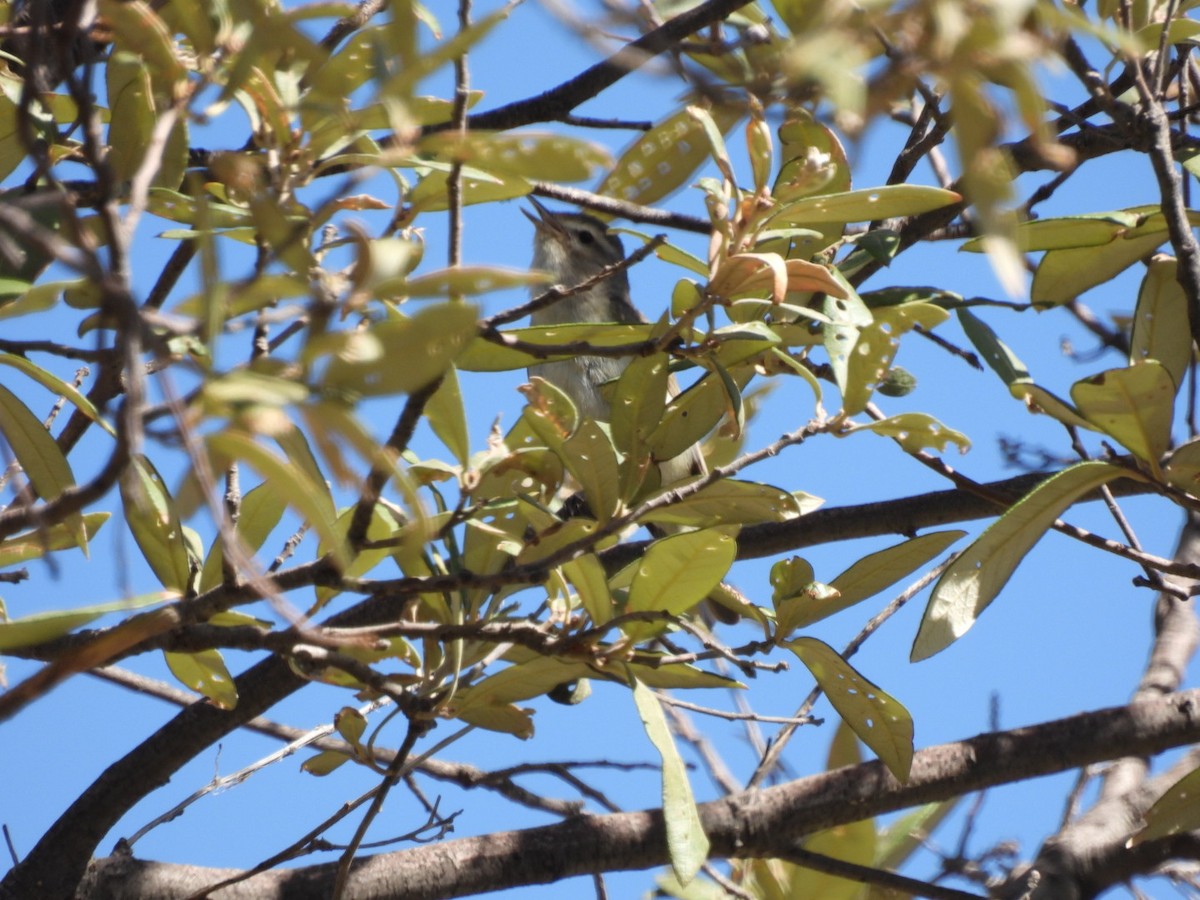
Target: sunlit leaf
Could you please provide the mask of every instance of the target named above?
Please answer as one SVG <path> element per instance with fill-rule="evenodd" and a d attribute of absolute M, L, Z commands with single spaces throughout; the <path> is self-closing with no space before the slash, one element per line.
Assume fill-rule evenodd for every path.
<path fill-rule="evenodd" d="M 215 648 L 191 653 L 165 652 L 164 657 L 172 673 L 181 683 L 204 696 L 217 707 L 223 709 L 232 709 L 236 707 L 238 696 L 236 685 L 225 665 L 221 655 Z"/>
<path fill-rule="evenodd" d="M 642 558 L 633 578 L 626 607 L 627 612 L 659 611 L 674 615 L 683 614 L 700 602 L 723 578 L 736 557 L 737 543 L 725 529 L 711 528 L 703 530 L 673 535 L 655 541 Z M 625 629 L 635 641 L 664 629 L 665 624 L 652 623 L 631 623 Z"/>
<path fill-rule="evenodd" d="M 893 438 L 907 451 L 912 452 L 928 447 L 944 452 L 950 444 L 956 445 L 961 452 L 966 452 L 971 446 L 970 441 L 964 434 L 948 427 L 925 413 L 905 413 L 867 424 L 855 427 L 854 431 L 870 431 Z"/>
<path fill-rule="evenodd" d="M 684 107 L 638 138 L 624 150 L 612 170 L 596 189 L 597 193 L 640 204 L 650 204 L 666 196 L 685 184 L 708 157 L 710 147 L 704 132 L 704 125 L 689 113 L 688 107 Z M 709 113 L 719 132 L 727 132 L 742 116 L 742 109 L 730 106 L 716 106 Z"/>
<path fill-rule="evenodd" d="M 786 204 L 771 219 L 771 225 L 803 225 L 856 222 L 914 215 L 962 202 L 962 195 L 944 189 L 910 184 L 902 184 L 803 198 Z"/>
<path fill-rule="evenodd" d="M 635 680 L 632 691 L 635 703 L 647 734 L 661 757 L 663 782 L 662 807 L 667 835 L 668 852 L 674 874 L 685 886 L 693 879 L 707 858 L 709 847 L 687 776 L 687 770 L 678 752 L 661 706 L 649 688 Z"/>
<path fill-rule="evenodd" d="M 1146 825 L 1129 840 L 1131 846 L 1194 830 L 1200 826 L 1200 803 L 1197 799 L 1200 794 L 1200 768 L 1190 772 L 1166 790 L 1142 816 Z"/>
<path fill-rule="evenodd" d="M 41 558 L 48 552 L 71 549 L 79 546 L 78 532 L 62 523 L 32 531 L 21 533 L 0 542 L 0 569 L 8 568 L 29 560 Z M 84 513 L 83 522 L 86 537 L 90 541 L 99 529 L 111 516 L 110 512 Z"/>
<path fill-rule="evenodd" d="M 1158 360 L 1170 374 L 1177 388 L 1182 386 L 1186 372 L 1194 359 L 1189 321 L 1187 296 L 1177 280 L 1177 261 L 1171 257 L 1159 256 L 1150 261 L 1139 292 L 1130 339 L 1130 364 L 1136 364 L 1149 360 Z"/>
<path fill-rule="evenodd" d="M 1045 481 L 1014 505 L 961 554 L 939 579 L 924 613 L 910 656 L 913 662 L 927 658 L 944 649 L 966 633 L 1006 584 L 1017 566 L 1063 511 L 1078 499 L 1100 486 L 1121 477 L 1138 477 L 1131 470 L 1103 462 L 1093 461 L 1080 463 L 1063 470 Z"/>
<path fill-rule="evenodd" d="M 424 387 L 444 373 L 477 333 L 477 309 L 460 303 L 448 303 L 424 309 L 409 319 L 392 319 L 374 326 L 368 333 L 370 339 L 378 343 L 379 354 L 365 362 L 335 356 L 329 363 L 323 380 L 325 388 L 335 391 L 348 391 L 368 396 L 410 393 Z"/>
<path fill-rule="evenodd" d="M 328 775 L 345 763 L 350 761 L 351 757 L 339 751 L 329 750 L 318 753 L 301 763 L 301 770 L 318 777 Z"/>
<path fill-rule="evenodd" d="M 179 596 L 176 592 L 163 591 L 112 602 L 69 610 L 51 611 L 0 622 L 0 652 L 8 652 L 15 649 L 34 646 L 64 635 L 106 614 L 123 612 L 174 600 Z"/>
<path fill-rule="evenodd" d="M 1160 457 L 1165 453 L 1170 442 L 1176 385 L 1167 370 L 1158 361 L 1147 361 L 1142 364 L 1108 371 L 1075 383 L 1071 391 L 1072 398 L 1080 412 L 1088 421 L 1119 442 L 1147 464 L 1157 474 Z"/>
<path fill-rule="evenodd" d="M 502 371 L 525 368 L 539 363 L 573 358 L 586 351 L 588 346 L 605 347 L 617 347 L 643 343 L 650 338 L 653 326 L 649 324 L 626 325 L 607 323 L 564 324 L 513 329 L 502 332 L 502 343 L 477 338 L 470 343 L 455 362 L 459 369 L 467 371 Z M 541 347 L 565 347 L 560 352 L 542 357 L 532 355 L 513 346 L 503 345 L 518 341 Z"/>
<path fill-rule="evenodd" d="M 464 403 L 456 370 L 453 366 L 447 369 L 438 388 L 426 403 L 424 411 L 431 428 L 451 452 L 460 465 L 467 466 L 470 454 L 469 436 Z"/>
<path fill-rule="evenodd" d="M 192 582 L 192 563 L 179 514 L 174 501 L 164 481 L 148 459 L 140 457 L 133 461 L 120 482 L 120 490 L 127 524 L 143 556 L 164 587 L 184 594 Z"/>
<path fill-rule="evenodd" d="M 810 671 L 840 716 L 867 746 L 871 748 L 900 782 L 907 782 L 913 755 L 913 722 L 907 710 L 896 700 L 860 674 L 829 646 L 813 638 L 801 637 L 785 645 L 796 654 Z"/>
<path fill-rule="evenodd" d="M 771 485 L 728 479 L 721 479 L 682 500 L 652 511 L 638 518 L 641 523 L 678 524 L 699 527 L 734 524 L 752 524 L 787 521 L 798 517 L 802 511 L 796 497 L 784 490 Z M 669 490 L 680 487 L 674 484 Z"/>
<path fill-rule="evenodd" d="M 0 353 L 0 365 L 6 365 L 15 368 L 34 380 L 53 393 L 66 398 L 90 419 L 98 424 L 109 434 L 115 435 L 115 430 L 99 413 L 91 401 L 74 386 L 60 379 L 23 357 L 7 353 Z"/>

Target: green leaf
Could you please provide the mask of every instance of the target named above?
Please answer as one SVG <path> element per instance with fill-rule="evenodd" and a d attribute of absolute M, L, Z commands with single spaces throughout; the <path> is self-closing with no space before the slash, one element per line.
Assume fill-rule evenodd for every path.
<path fill-rule="evenodd" d="M 948 313 L 933 304 L 918 301 L 901 305 L 878 308 L 872 311 L 873 320 L 860 328 L 856 343 L 848 361 L 843 401 L 843 408 L 846 414 L 852 415 L 862 411 L 877 388 L 884 383 L 899 347 L 899 337 L 918 325 L 927 331 L 948 319 Z"/>
<path fill-rule="evenodd" d="M 330 361 L 323 380 L 325 388 L 335 391 L 348 391 L 367 396 L 381 396 L 413 392 L 428 385 L 445 372 L 477 333 L 477 310 L 472 306 L 459 303 L 447 303 L 422 310 L 410 319 L 392 319 L 376 325 L 364 334 L 373 347 L 368 359 L 336 357 Z"/>
<path fill-rule="evenodd" d="M 903 578 L 941 553 L 951 544 L 967 533 L 960 529 L 923 535 L 863 557 L 827 584 L 836 593 L 823 599 L 817 599 L 807 592 L 797 599 L 799 608 L 790 620 L 793 627 L 804 627 L 843 610 L 876 594 Z"/>
<path fill-rule="evenodd" d="M 650 323 L 626 325 L 607 323 L 584 323 L 578 324 L 539 326 L 501 331 L 503 341 L 519 341 L 540 347 L 569 345 L 565 351 L 544 357 L 534 356 L 519 349 L 479 338 L 471 342 L 455 362 L 460 370 L 488 372 L 520 369 L 546 362 L 569 359 L 586 352 L 587 346 L 604 347 L 616 347 L 643 343 L 650 339 L 653 327 Z"/>
<path fill-rule="evenodd" d="M 627 456 L 627 465 L 639 467 L 651 452 L 645 443 L 662 419 L 666 405 L 670 378 L 669 359 L 664 352 L 633 359 L 619 377 L 610 400 L 610 423 L 614 445 Z"/>
<path fill-rule="evenodd" d="M 354 707 L 344 706 L 335 714 L 333 724 L 338 733 L 349 743 L 356 748 L 360 745 L 362 736 L 365 732 L 367 721 L 365 716 Z"/>
<path fill-rule="evenodd" d="M 1080 412 L 1088 421 L 1119 442 L 1147 464 L 1155 474 L 1159 474 L 1159 460 L 1166 451 L 1170 443 L 1176 385 L 1171 376 L 1159 362 L 1151 360 L 1138 365 L 1107 371 L 1074 384 L 1071 391 L 1072 398 Z"/>
<path fill-rule="evenodd" d="M 1200 496 L 1200 440 L 1193 440 L 1183 444 L 1174 450 L 1163 469 L 1163 474 L 1168 483 L 1193 496 Z"/>
<path fill-rule="evenodd" d="M 204 696 L 218 708 L 228 710 L 236 707 L 238 697 L 236 685 L 225 665 L 221 655 L 215 648 L 192 653 L 164 652 L 165 660 L 172 673 L 181 683 Z"/>
<path fill-rule="evenodd" d="M 456 369 L 452 366 L 446 370 L 438 388 L 426 403 L 424 411 L 426 418 L 434 432 L 450 451 L 461 466 L 465 467 L 469 464 L 470 450 L 469 434 L 464 404 Z"/>
<path fill-rule="evenodd" d="M 0 569 L 11 567 L 32 559 L 38 559 L 44 556 L 46 552 L 70 549 L 80 546 L 77 532 L 64 524 L 60 523 L 33 531 L 24 532 L 0 542 Z M 99 529 L 111 516 L 109 512 L 86 513 L 82 519 L 87 540 L 91 540 Z"/>
<path fill-rule="evenodd" d="M 302 466 L 278 456 L 260 445 L 249 435 L 242 432 L 228 430 L 208 436 L 207 440 L 210 451 L 231 460 L 235 459 L 244 461 L 262 477 L 266 485 L 290 506 L 299 511 L 302 516 L 333 549 L 333 555 L 339 567 L 344 567 L 349 560 L 342 536 L 338 533 L 328 493 L 323 483 L 319 483 Z"/>
<path fill-rule="evenodd" d="M 897 701 L 861 675 L 827 644 L 813 638 L 801 637 L 785 645 L 796 654 L 811 672 L 839 715 L 867 746 L 871 748 L 900 782 L 907 783 L 913 755 L 913 722 L 907 710 Z"/>
<path fill-rule="evenodd" d="M 37 418 L 10 390 L 0 384 L 0 429 L 12 452 L 39 496 L 48 501 L 55 499 L 68 489 L 74 487 L 75 481 L 70 466 L 62 452 L 43 424 Z M 80 546 L 86 550 L 86 537 L 83 531 L 81 518 L 76 514 L 71 517 L 72 528 L 80 538 Z"/>
<path fill-rule="evenodd" d="M 509 734 L 524 740 L 533 737 L 532 710 L 519 708 L 512 704 L 494 703 L 478 703 L 465 710 L 460 710 L 455 717 L 475 727 L 497 732 Z"/>
<path fill-rule="evenodd" d="M 260 548 L 279 522 L 287 505 L 283 497 L 268 485 L 260 484 L 242 496 L 235 532 L 247 553 L 253 554 Z M 200 594 L 215 587 L 221 582 L 224 555 L 223 542 L 218 538 L 213 543 L 203 565 L 197 589 Z"/>
<path fill-rule="evenodd" d="M 350 761 L 351 757 L 339 751 L 329 750 L 320 752 L 304 761 L 301 765 L 301 770 L 318 777 L 322 777 L 331 773 L 345 763 Z"/>
<path fill-rule="evenodd" d="M 1015 504 L 956 559 L 941 577 L 925 610 L 910 656 L 913 662 L 927 658 L 944 649 L 967 632 L 1008 581 L 1016 567 L 1064 510 L 1081 497 L 1102 485 L 1121 477 L 1140 478 L 1130 470 L 1103 462 L 1091 461 L 1071 466 L 1048 479 Z"/>
<path fill-rule="evenodd" d="M 147 458 L 140 456 L 133 460 L 120 481 L 120 492 L 125 512 L 125 518 L 134 539 L 151 569 L 164 587 L 185 594 L 192 582 L 192 562 L 175 502 L 160 475 Z"/>
<path fill-rule="evenodd" d="M 644 665 L 636 663 L 613 664 L 603 670 L 619 677 L 622 682 L 628 683 L 630 674 L 638 682 L 656 690 L 693 689 L 744 689 L 745 685 L 733 679 L 700 669 L 692 665 L 676 663 L 665 665 Z M 638 653 L 638 659 L 644 659 L 646 654 Z"/>
<path fill-rule="evenodd" d="M 470 170 L 480 177 L 464 172 L 461 181 L 462 202 L 463 206 L 513 199 L 528 195 L 534 188 L 529 180 L 513 175 L 489 176 L 476 170 Z M 442 211 L 449 208 L 448 171 L 434 170 L 423 176 L 408 196 L 412 212 L 425 211 Z"/>
<path fill-rule="evenodd" d="M 962 202 L 962 195 L 944 189 L 910 184 L 900 184 L 804 198 L 785 204 L 770 220 L 771 226 L 863 222 L 918 214 Z"/>
<path fill-rule="evenodd" d="M 655 510 L 640 517 L 639 523 L 676 524 L 696 527 L 790 521 L 803 513 L 797 498 L 788 492 L 772 485 L 728 479 L 721 479 L 683 500 Z M 668 490 L 678 489 L 679 484 L 670 486 Z"/>
<path fill-rule="evenodd" d="M 0 621 L 0 652 L 9 652 L 19 648 L 35 646 L 62 636 L 106 614 L 123 612 L 174 600 L 179 596 L 176 592 L 165 591 L 151 593 L 127 599 L 70 610 L 51 611 L 7 621 Z"/>
<path fill-rule="evenodd" d="M 544 695 L 558 685 L 574 681 L 594 674 L 587 664 L 540 656 L 507 667 L 473 685 L 458 692 L 450 705 L 449 711 L 456 717 L 477 706 L 505 705 Z"/>
<path fill-rule="evenodd" d="M 684 886 L 691 882 L 706 860 L 709 852 L 709 842 L 705 834 L 687 776 L 686 767 L 678 752 L 660 704 L 649 688 L 634 679 L 632 692 L 637 709 L 647 734 L 662 760 L 663 783 L 662 806 L 667 835 L 668 850 L 673 873 Z"/>
<path fill-rule="evenodd" d="M 730 383 L 723 378 L 721 372 L 711 372 L 671 400 L 667 406 L 658 426 L 647 439 L 647 446 L 655 460 L 662 461 L 674 459 L 704 438 L 718 423 L 727 412 L 735 412 L 730 394 Z M 740 391 L 753 375 L 753 368 L 746 366 L 729 373 L 734 387 Z"/>
<path fill-rule="evenodd" d="M 395 293 L 410 297 L 447 297 L 455 295 L 472 295 L 515 288 L 524 288 L 548 284 L 551 280 L 547 273 L 490 266 L 463 266 L 456 268 L 443 269 L 410 279 L 397 286 Z M 385 291 L 379 290 L 380 295 L 387 295 Z"/>
<path fill-rule="evenodd" d="M 1159 256 L 1150 261 L 1140 289 L 1132 326 L 1129 360 L 1134 365 L 1150 360 L 1158 360 L 1170 374 L 1177 388 L 1182 385 L 1187 371 L 1193 360 L 1193 353 L 1186 294 L 1177 280 L 1177 263 L 1174 258 Z"/>
<path fill-rule="evenodd" d="M 1023 363 L 986 323 L 965 308 L 959 308 L 956 312 L 961 326 L 969 339 L 990 367 L 999 375 L 1006 385 L 1011 385 L 1015 382 L 1031 379 L 1030 373 Z"/>
<path fill-rule="evenodd" d="M 1076 409 L 1053 393 L 1031 382 L 1017 381 L 1008 386 L 1012 395 L 1023 402 L 1031 413 L 1040 413 L 1048 415 L 1067 425 L 1092 431 L 1099 431 L 1095 425 L 1082 417 Z"/>
<path fill-rule="evenodd" d="M 1131 265 L 1155 251 L 1168 238 L 1164 222 L 1160 229 L 1147 232 L 1141 229 L 1121 236 L 1107 244 L 1078 248 L 1048 251 L 1037 266 L 1030 292 L 1030 300 L 1037 305 L 1061 305 L 1069 302 L 1091 288 L 1107 283 Z"/>
<path fill-rule="evenodd" d="M 150 71 L 138 56 L 125 51 L 118 51 L 110 57 L 105 67 L 108 99 L 111 113 L 109 132 L 110 148 L 107 161 L 118 181 L 129 181 L 142 163 L 155 126 L 155 114 Z"/>
<path fill-rule="evenodd" d="M 1149 841 L 1161 839 L 1185 832 L 1193 831 L 1200 826 L 1200 804 L 1196 799 L 1200 790 L 1200 768 L 1189 773 L 1165 791 L 1143 815 L 1145 826 L 1130 838 L 1130 847 Z"/>
<path fill-rule="evenodd" d="M 638 566 L 630 587 L 626 612 L 661 611 L 674 615 L 683 614 L 700 602 L 726 575 L 736 556 L 736 542 L 727 529 L 712 528 L 665 537 L 655 541 L 647 551 Z M 631 623 L 625 630 L 636 641 L 664 630 L 665 623 Z"/>
<path fill-rule="evenodd" d="M 705 136 L 704 125 L 690 114 L 689 107 L 685 106 L 639 137 L 623 151 L 613 168 L 596 189 L 598 193 L 634 203 L 649 204 L 661 199 L 685 184 L 708 157 L 710 146 Z M 743 115 L 741 107 L 717 106 L 709 112 L 720 133 L 727 132 Z"/>
<path fill-rule="evenodd" d="M 518 133 L 472 131 L 462 134 L 452 131 L 443 131 L 427 136 L 419 141 L 416 149 L 418 153 L 445 161 L 465 164 L 490 172 L 507 174 L 541 181 L 574 182 L 588 180 L 596 171 L 612 166 L 612 157 L 601 145 L 560 134 L 525 131 Z"/>
<path fill-rule="evenodd" d="M 856 426 L 853 431 L 870 431 L 893 438 L 908 452 L 914 452 L 926 447 L 932 447 L 943 453 L 951 443 L 955 444 L 962 453 L 970 449 L 970 440 L 962 433 L 947 427 L 936 419 L 924 413 L 905 413 L 867 424 Z"/>
<path fill-rule="evenodd" d="M 610 438 L 604 429 L 592 419 L 585 419 L 562 445 L 560 455 L 566 468 L 580 484 L 593 514 L 602 521 L 606 521 L 617 511 L 621 498 L 621 482 L 618 460 Z"/>
<path fill-rule="evenodd" d="M 111 435 L 115 435 L 115 430 L 99 413 L 91 401 L 76 388 L 24 358 L 13 354 L 0 353 L 0 365 L 10 366 L 22 372 L 56 395 L 65 397 L 85 415 L 100 426 Z"/>
<path fill-rule="evenodd" d="M 927 845 L 929 837 L 936 828 L 959 804 L 963 797 L 957 797 L 950 800 L 926 804 L 906 813 L 888 825 L 878 836 L 874 866 L 886 870 L 894 870 L 908 860 L 914 852 Z"/>
<path fill-rule="evenodd" d="M 851 356 L 857 344 L 861 330 L 873 322 L 872 313 L 847 283 L 847 296 L 843 298 L 827 295 L 824 301 L 823 311 L 829 322 L 823 330 L 823 342 L 836 383 L 844 396 L 849 390 L 849 369 Z M 834 275 L 840 282 L 845 280 L 838 272 Z"/>
<path fill-rule="evenodd" d="M 1045 251 L 1100 246 L 1111 242 L 1139 226 L 1146 218 L 1145 212 L 1149 207 L 1136 209 L 1025 221 L 1018 225 L 1016 231 L 1017 246 L 1023 252 Z M 962 245 L 961 250 L 969 252 L 984 252 L 983 238 L 975 238 Z"/>

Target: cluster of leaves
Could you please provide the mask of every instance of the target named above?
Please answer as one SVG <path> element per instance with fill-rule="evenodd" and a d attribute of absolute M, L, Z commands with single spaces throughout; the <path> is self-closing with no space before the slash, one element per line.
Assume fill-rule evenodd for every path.
<path fill-rule="evenodd" d="M 1073 428 L 1094 430 L 1128 450 L 1128 460 L 1087 461 L 1062 471 L 1004 514 L 941 577 L 914 643 L 914 660 L 939 651 L 966 631 L 1033 545 L 1070 504 L 1118 478 L 1136 478 L 1173 499 L 1197 495 L 1200 461 L 1193 444 L 1169 453 L 1176 396 L 1193 361 L 1188 302 L 1172 257 L 1148 265 L 1129 336 L 1129 365 L 1078 381 L 1068 403 L 1040 385 L 962 296 L 931 288 L 857 289 L 908 243 L 905 226 L 974 209 L 975 240 L 1010 284 L 1028 252 L 1041 252 L 1031 291 L 1035 306 L 1062 305 L 1152 253 L 1171 236 L 1167 215 L 1156 207 L 1021 224 L 1011 207 L 1013 160 L 998 143 L 1007 125 L 998 96 L 1007 91 L 1037 159 L 1065 164 L 1072 152 L 1057 144 L 1031 65 L 1082 19 L 1050 2 L 984 3 L 970 16 L 953 0 L 907 3 L 774 2 L 779 25 L 753 3 L 724 20 L 737 41 L 688 44 L 680 52 L 714 84 L 705 84 L 618 154 L 566 133 L 514 131 L 499 117 L 477 129 L 467 112 L 482 96 L 462 85 L 456 99 L 422 96 L 422 83 L 503 27 L 507 6 L 444 38 L 428 9 L 403 2 L 341 43 L 310 38 L 306 22 L 343 11 L 326 6 L 100 0 L 93 37 L 104 37 L 104 104 L 34 83 L 37 49 L 21 45 L 0 78 L 0 178 L 21 177 L 0 208 L 0 318 L 81 312 L 76 331 L 102 348 L 7 343 L 0 362 L 23 379 L 15 391 L 0 385 L 0 431 L 29 484 L 0 520 L 0 565 L 7 567 L 87 544 L 112 513 L 92 508 L 116 480 L 124 522 L 163 591 L 124 602 L 15 618 L 0 624 L 0 651 L 47 656 L 78 652 L 94 635 L 68 635 L 106 613 L 167 601 L 172 616 L 140 620 L 107 657 L 159 648 L 178 679 L 222 708 L 236 708 L 239 693 L 219 648 L 238 645 L 280 653 L 299 676 L 394 700 L 414 724 L 446 719 L 527 738 L 534 733 L 530 700 L 594 678 L 626 684 L 663 763 L 668 830 L 677 879 L 688 883 L 708 855 L 685 773 L 652 689 L 740 686 L 698 664 L 724 654 L 754 672 L 753 656 L 785 647 L 805 664 L 849 728 L 903 781 L 911 766 L 913 723 L 902 706 L 804 628 L 884 590 L 941 555 L 963 532 L 931 532 L 872 555 L 824 581 L 802 557 L 783 558 L 771 568 L 771 603 L 756 604 L 723 587 L 745 527 L 793 521 L 819 505 L 808 492 L 734 477 L 768 455 L 818 436 L 832 440 L 873 432 L 915 456 L 970 446 L 967 437 L 921 411 L 883 417 L 871 403 L 877 394 L 905 397 L 915 380 L 893 364 L 903 337 L 933 331 L 953 315 L 1017 399 Z M 514 309 L 485 318 L 476 298 L 504 288 L 546 288 L 544 274 L 483 265 L 426 266 L 419 228 L 444 214 L 597 177 L 596 203 L 611 215 L 646 207 L 692 181 L 702 169 L 707 255 L 637 234 L 663 263 L 681 269 L 668 310 L 652 323 L 505 327 L 570 284 Z M 611 422 L 586 420 L 553 384 L 534 378 L 518 422 L 474 452 L 457 372 L 511 371 L 584 353 L 631 357 L 611 389 Z M 954 122 L 962 178 L 951 189 L 904 183 L 920 155 L 899 159 L 891 184 L 856 189 L 838 132 L 812 114 L 824 102 L 851 133 L 901 101 L 939 142 Z M 798 428 L 767 449 L 745 451 L 746 427 L 761 383 L 799 377 L 813 399 Z M 128 263 L 143 214 L 173 223 L 160 237 L 179 247 L 143 305 L 134 304 Z M 722 654 L 694 610 L 709 597 L 756 624 L 763 638 Z M 328 751 L 306 762 L 321 775 L 350 760 L 375 766 L 361 716 L 347 708 L 336 721 L 352 752 Z M 86 394 L 25 356 L 35 351 L 94 360 L 104 373 Z M 111 460 L 94 482 L 78 484 L 70 452 L 93 426 L 109 435 Z M 1115 55 L 1159 44 L 1163 22 L 1090 25 Z M 318 536 L 311 560 L 288 569 L 258 556 L 286 527 Z M 203 152 L 190 145 L 237 109 L 251 124 L 245 147 Z M 66 399 L 74 412 L 55 438 L 23 398 L 34 384 Z M 664 485 L 658 464 L 703 443 L 710 473 Z M 762 896 L 802 896 L 774 861 L 747 870 Z M 623 566 L 605 554 L 641 526 L 672 529 Z M 402 398 L 403 411 L 386 441 L 364 424 L 367 403 Z M 418 458 L 408 444 L 419 422 L 444 446 L 447 459 Z M 143 440 L 160 420 L 186 452 L 186 471 L 172 448 L 144 450 Z M 146 371 L 178 373 L 187 390 L 161 377 L 162 409 L 144 403 Z M 395 195 L 352 194 L 361 171 L 383 173 Z M 280 629 L 237 608 L 266 598 L 288 626 Z M 76 162 L 93 173 L 90 195 L 57 174 Z M 174 281 L 198 257 L 198 290 L 180 298 Z M 570 484 L 587 498 L 587 515 L 568 515 L 561 500 Z M 245 325 L 257 335 L 243 362 L 229 362 Z M 917 71 L 943 92 L 912 104 Z M 200 649 L 180 636 L 193 625 L 210 625 Z M 232 278 L 229 260 L 250 258 L 254 274 Z M 314 635 L 337 650 L 313 662 Z M 691 637 L 705 649 L 682 653 L 672 641 Z M 897 35 L 902 47 L 862 35 Z M 669 397 L 673 373 L 687 386 Z M 355 216 L 383 222 L 372 233 Z"/>

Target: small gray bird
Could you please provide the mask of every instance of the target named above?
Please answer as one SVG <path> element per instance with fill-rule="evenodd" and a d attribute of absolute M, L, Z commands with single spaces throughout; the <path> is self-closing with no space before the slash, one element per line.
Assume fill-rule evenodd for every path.
<path fill-rule="evenodd" d="M 619 237 L 610 233 L 603 222 L 587 214 L 551 212 L 535 199 L 529 197 L 537 215 L 522 210 L 535 226 L 533 268 L 550 273 L 555 283 L 567 287 L 577 285 L 626 257 Z M 569 396 L 582 417 L 608 421 L 610 416 L 609 406 L 599 390 L 600 386 L 619 377 L 630 360 L 618 357 L 579 356 L 573 359 L 540 364 L 529 368 L 529 374 L 544 378 Z M 531 321 L 534 326 L 582 322 L 640 323 L 647 321 L 632 304 L 627 272 L 619 271 L 590 288 L 533 313 Z M 665 487 L 691 475 L 704 474 L 705 468 L 699 447 L 694 445 L 678 457 L 660 464 L 661 480 Z M 670 395 L 678 394 L 678 387 L 672 377 Z"/>

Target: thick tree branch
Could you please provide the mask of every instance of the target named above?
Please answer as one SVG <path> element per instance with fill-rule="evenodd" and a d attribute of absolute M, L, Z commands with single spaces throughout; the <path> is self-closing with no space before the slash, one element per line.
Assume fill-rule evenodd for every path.
<path fill-rule="evenodd" d="M 801 835 L 920 804 L 948 799 L 974 790 L 1050 774 L 1120 756 L 1153 754 L 1200 739 L 1200 690 L 1195 690 L 930 748 L 917 752 L 907 784 L 897 782 L 878 761 L 844 768 L 763 790 L 746 792 L 701 805 L 701 817 L 715 857 L 783 857 Z M 661 812 L 656 810 L 600 816 L 586 816 L 549 826 L 445 842 L 357 861 L 346 897 L 421 900 L 461 896 L 606 871 L 649 868 L 667 863 L 666 837 Z M 179 897 L 228 876 L 229 872 L 137 861 L 120 857 L 95 862 L 79 897 L 122 898 L 121 886 L 136 883 L 143 892 L 153 884 L 161 897 Z M 296 870 L 268 872 L 213 898 L 219 900 L 254 897 L 263 900 L 301 900 L 327 896 L 337 864 L 326 864 Z"/>

